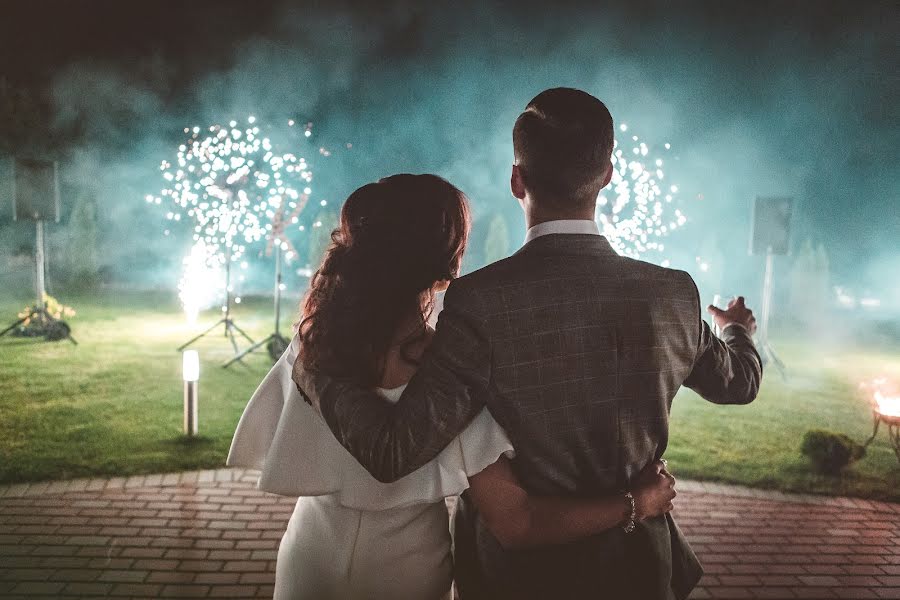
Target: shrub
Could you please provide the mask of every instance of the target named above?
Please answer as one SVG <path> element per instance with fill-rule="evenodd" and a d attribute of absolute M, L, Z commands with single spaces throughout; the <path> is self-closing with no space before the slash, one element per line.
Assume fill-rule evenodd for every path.
<path fill-rule="evenodd" d="M 804 436 L 801 448 L 801 452 L 810 459 L 817 471 L 824 474 L 835 475 L 839 474 L 843 468 L 861 458 L 865 455 L 865 448 L 843 434 L 825 430 L 810 430 Z"/>

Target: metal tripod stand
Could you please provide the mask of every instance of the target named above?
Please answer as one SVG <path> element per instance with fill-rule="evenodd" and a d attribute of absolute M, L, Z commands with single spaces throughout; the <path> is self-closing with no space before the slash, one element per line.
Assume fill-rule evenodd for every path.
<path fill-rule="evenodd" d="M 220 325 L 224 325 L 224 336 L 229 339 L 236 355 L 236 357 L 223 365 L 223 367 L 227 367 L 235 361 L 240 359 L 242 355 L 238 346 L 235 332 L 244 337 L 249 343 L 254 344 L 252 338 L 238 326 L 232 318 L 230 312 L 232 299 L 231 286 L 231 254 L 230 249 L 226 256 L 226 296 L 225 313 L 223 317 L 213 325 L 181 346 L 176 349 L 180 352 L 202 338 L 211 333 Z"/>
<path fill-rule="evenodd" d="M 290 344 L 289 340 L 280 334 L 280 324 L 282 277 L 282 248 L 280 243 L 274 243 L 275 267 L 274 310 L 275 319 L 274 324 L 274 332 L 264 339 L 252 345 L 234 357 L 222 366 L 227 367 L 263 346 L 266 347 L 273 361 L 277 360 Z"/>
<path fill-rule="evenodd" d="M 39 329 L 42 335 L 49 341 L 55 341 L 67 339 L 77 346 L 76 340 L 70 334 L 71 330 L 66 322 L 55 318 L 48 312 L 44 301 L 45 291 L 45 260 L 44 221 L 37 218 L 36 223 L 35 268 L 35 283 L 36 303 L 29 309 L 28 314 L 16 321 L 0 332 L 1 337 L 13 331 L 22 324 L 34 322 L 40 324 Z"/>

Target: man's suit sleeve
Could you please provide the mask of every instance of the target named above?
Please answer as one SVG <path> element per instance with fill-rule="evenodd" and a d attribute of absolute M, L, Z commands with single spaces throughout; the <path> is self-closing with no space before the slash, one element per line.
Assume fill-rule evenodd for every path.
<path fill-rule="evenodd" d="M 700 300 L 696 285 L 686 273 L 697 299 L 698 339 L 697 352 L 691 373 L 683 384 L 692 389 L 708 401 L 719 404 L 748 404 L 756 398 L 762 377 L 762 365 L 760 357 L 756 350 L 750 333 L 741 325 L 733 325 L 725 328 L 720 339 L 713 334 L 709 326 L 700 316 Z"/>
<path fill-rule="evenodd" d="M 421 365 L 396 404 L 391 405 L 375 392 L 320 373 L 308 373 L 296 362 L 293 378 L 299 389 L 319 412 L 342 445 L 379 481 L 392 482 L 417 469 L 437 456 L 468 424 L 483 408 L 490 379 L 490 344 L 482 319 L 466 306 L 466 294 L 452 284 L 446 294 L 433 341 L 423 357 Z"/>

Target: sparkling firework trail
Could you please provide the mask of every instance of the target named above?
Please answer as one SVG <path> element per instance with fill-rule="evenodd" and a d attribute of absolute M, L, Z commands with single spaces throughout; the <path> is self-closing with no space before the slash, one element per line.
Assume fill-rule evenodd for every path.
<path fill-rule="evenodd" d="M 160 169 L 167 184 L 158 196 L 147 195 L 147 202 L 159 204 L 166 200 L 174 205 L 166 217 L 171 221 L 180 221 L 184 218 L 194 221 L 194 242 L 203 241 L 213 257 L 223 265 L 228 255 L 235 262 L 246 252 L 246 246 L 260 240 L 272 231 L 272 221 L 277 214 L 292 213 L 310 196 L 312 173 L 305 159 L 290 153 L 277 152 L 269 138 L 261 135 L 255 117 L 249 116 L 246 126 L 239 127 L 235 120 L 228 127 L 213 124 L 204 131 L 199 127 L 185 128 L 188 139 L 180 145 L 174 164 L 163 160 Z"/>
<path fill-rule="evenodd" d="M 662 157 L 651 156 L 651 148 L 636 135 L 630 136 L 630 147 L 626 149 L 624 141 L 628 126 L 624 123 L 619 126 L 622 136 L 616 140 L 612 157 L 613 172 L 610 185 L 598 195 L 597 221 L 601 231 L 619 253 L 639 259 L 649 252 L 663 253 L 665 249 L 663 238 L 686 223 L 686 217 L 679 208 L 672 207 L 678 195 L 678 186 L 667 181 L 664 169 L 665 161 Z M 665 151 L 671 150 L 671 145 L 667 142 L 664 146 Z M 668 260 L 661 260 L 662 266 L 668 266 Z"/>
<path fill-rule="evenodd" d="M 221 267 L 211 256 L 210 251 L 203 242 L 199 241 L 194 244 L 189 255 L 183 259 L 184 272 L 178 287 L 180 299 L 189 324 L 195 324 L 200 311 L 215 304 L 220 296 L 224 294 L 224 279 Z"/>
<path fill-rule="evenodd" d="M 215 300 L 210 294 L 218 295 L 225 290 L 222 283 L 216 284 L 227 261 L 237 262 L 245 253 L 249 245 L 267 237 L 267 255 L 274 242 L 286 249 L 285 258 L 289 260 L 297 254 L 287 234 L 288 227 L 296 225 L 311 193 L 312 172 L 305 158 L 277 149 L 271 139 L 262 133 L 255 117 L 250 115 L 244 125 L 232 120 L 227 126 L 215 124 L 203 130 L 198 126 L 183 129 L 187 137 L 179 146 L 173 163 L 164 159 L 160 166 L 165 184 L 159 195 L 146 195 L 147 203 L 160 205 L 166 202 L 170 209 L 166 216 L 170 222 L 189 221 L 193 223 L 193 246 L 189 256 L 184 259 L 185 271 L 179 287 L 181 299 L 189 319 L 195 318 L 198 310 L 211 306 Z M 311 134 L 311 122 L 303 133 L 307 139 Z M 241 267 L 245 269 L 248 263 L 241 261 Z"/>

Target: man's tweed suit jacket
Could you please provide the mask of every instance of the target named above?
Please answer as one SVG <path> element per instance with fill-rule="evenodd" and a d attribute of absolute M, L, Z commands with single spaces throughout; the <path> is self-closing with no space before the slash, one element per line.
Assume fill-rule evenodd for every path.
<path fill-rule="evenodd" d="M 486 404 L 496 421 L 505 429 L 516 451 L 512 467 L 530 494 L 543 495 L 596 496 L 628 489 L 630 480 L 646 465 L 664 454 L 669 436 L 669 411 L 674 397 L 683 384 L 715 404 L 746 404 L 756 397 L 763 368 L 748 331 L 738 325 L 726 328 L 722 340 L 714 336 L 702 318 L 697 287 L 687 273 L 620 256 L 601 235 L 559 234 L 537 237 L 512 256 L 456 280 L 447 291 L 435 338 L 398 404 L 392 405 L 342 379 L 304 371 L 297 360 L 294 379 L 346 448 L 380 481 L 393 481 L 433 459 Z M 457 578 L 462 598 L 598 598 L 651 600 L 686 597 L 702 574 L 699 563 L 670 515 L 645 521 L 630 535 L 617 528 L 575 543 L 524 550 L 504 550 L 480 521 L 474 506 L 464 494 L 456 523 Z"/>

